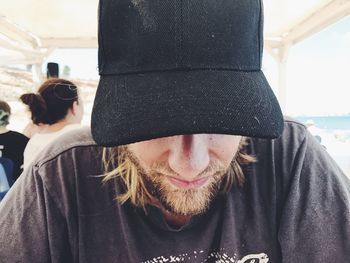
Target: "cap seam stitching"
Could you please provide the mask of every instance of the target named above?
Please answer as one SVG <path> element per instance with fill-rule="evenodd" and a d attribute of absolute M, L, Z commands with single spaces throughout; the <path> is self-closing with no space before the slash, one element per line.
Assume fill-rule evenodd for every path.
<path fill-rule="evenodd" d="M 259 69 L 237 69 L 217 68 L 174 68 L 174 69 L 154 70 L 149 70 L 137 71 L 121 73 L 104 73 L 99 75 L 104 76 L 109 76 L 107 75 L 114 76 L 121 76 L 126 75 L 141 74 L 159 73 L 166 72 L 174 72 L 193 71 L 223 71 L 242 72 L 259 72 L 263 70 Z"/>

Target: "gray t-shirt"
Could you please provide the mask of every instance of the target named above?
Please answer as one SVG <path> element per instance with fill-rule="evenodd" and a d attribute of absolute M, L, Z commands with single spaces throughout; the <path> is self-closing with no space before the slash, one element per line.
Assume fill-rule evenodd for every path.
<path fill-rule="evenodd" d="M 95 145 L 88 130 L 74 131 L 48 148 L 36 162 L 32 169 L 23 174 L 0 204 L 0 262 L 10 263 L 15 262 L 142 262 L 146 263 L 173 262 L 232 262 L 236 263 L 297 262 L 350 262 L 350 183 L 321 145 L 308 133 L 303 125 L 286 120 L 284 134 L 277 140 L 252 139 L 246 151 L 255 155 L 258 161 L 243 168 L 247 179 L 243 187 L 233 187 L 229 193 L 219 196 L 204 215 L 194 217 L 189 223 L 180 229 L 173 229 L 167 225 L 158 209 L 150 206 L 144 211 L 129 204 L 120 205 L 115 200 L 119 186 L 117 180 L 102 184 L 102 163 L 101 158 L 102 148 Z"/>

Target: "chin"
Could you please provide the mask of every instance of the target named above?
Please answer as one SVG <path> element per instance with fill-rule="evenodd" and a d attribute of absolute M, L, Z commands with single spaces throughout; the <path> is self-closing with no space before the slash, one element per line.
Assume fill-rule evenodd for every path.
<path fill-rule="evenodd" d="M 208 183 L 204 186 L 197 188 L 176 188 L 168 184 L 163 185 L 162 187 L 158 188 L 157 195 L 158 200 L 160 201 L 164 208 L 173 213 L 188 216 L 198 215 L 206 212 L 208 209 L 212 201 L 218 193 L 218 182 L 213 179 L 212 182 Z"/>

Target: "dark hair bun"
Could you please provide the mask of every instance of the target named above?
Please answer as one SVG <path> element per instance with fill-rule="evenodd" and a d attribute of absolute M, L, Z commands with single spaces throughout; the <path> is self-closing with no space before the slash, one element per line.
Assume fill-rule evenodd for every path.
<path fill-rule="evenodd" d="M 28 105 L 30 110 L 32 114 L 32 119 L 35 124 L 43 123 L 46 110 L 46 103 L 45 101 L 40 94 L 28 93 L 21 95 L 20 99 L 24 104 Z"/>
<path fill-rule="evenodd" d="M 72 108 L 75 101 L 78 102 L 78 91 L 77 86 L 73 83 L 67 80 L 58 78 L 51 78 L 44 82 L 39 88 L 37 94 L 31 93 L 23 94 L 20 98 L 24 104 L 28 105 L 32 115 L 32 121 L 36 124 L 42 123 L 51 125 L 59 121 L 64 119 L 67 115 L 70 108 Z"/>

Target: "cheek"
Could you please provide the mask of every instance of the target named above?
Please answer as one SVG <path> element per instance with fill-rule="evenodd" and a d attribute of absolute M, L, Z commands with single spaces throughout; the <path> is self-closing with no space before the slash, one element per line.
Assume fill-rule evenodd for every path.
<path fill-rule="evenodd" d="M 128 145 L 128 150 L 138 159 L 140 163 L 147 167 L 151 166 L 154 162 L 166 161 L 167 155 L 167 148 L 163 146 L 165 145 L 164 140 L 160 139 L 154 139 L 156 140 L 152 140 L 140 142 Z"/>
<path fill-rule="evenodd" d="M 228 165 L 230 164 L 237 152 L 239 148 L 240 142 L 242 138 L 241 136 L 229 135 L 211 135 L 210 141 L 210 145 L 211 153 L 218 159 Z"/>

